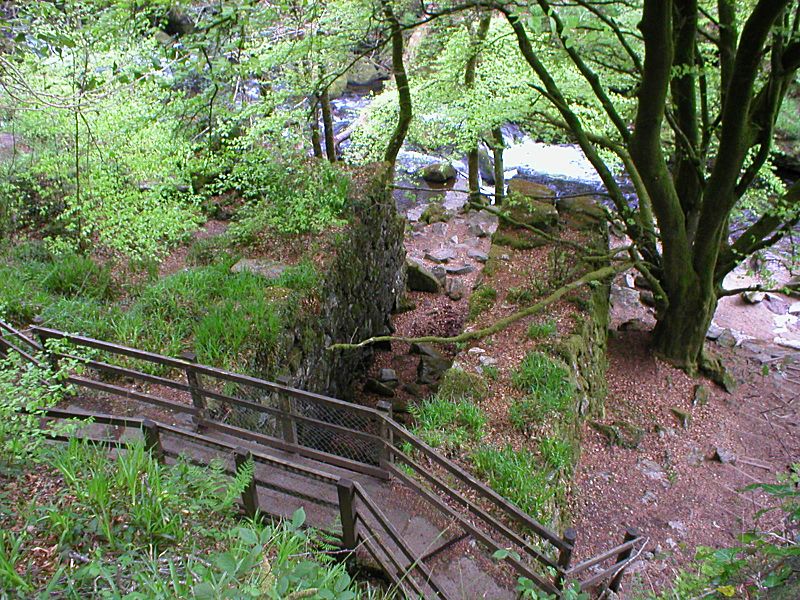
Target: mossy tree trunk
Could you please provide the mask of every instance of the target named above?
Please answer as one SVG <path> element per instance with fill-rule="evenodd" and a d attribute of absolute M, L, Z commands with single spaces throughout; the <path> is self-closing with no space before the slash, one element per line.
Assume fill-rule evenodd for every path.
<path fill-rule="evenodd" d="M 327 89 L 320 94 L 320 103 L 322 112 L 325 140 L 325 148 L 327 157 L 330 162 L 336 162 L 337 158 L 335 137 L 334 130 L 331 104 L 329 95 Z"/>
<path fill-rule="evenodd" d="M 639 27 L 644 45 L 643 61 L 629 41 L 630 36 L 599 3 L 576 3 L 609 29 L 640 78 L 634 124 L 626 123 L 590 62 L 585 60 L 555 6 L 547 0 L 536 0 L 540 8 L 549 17 L 564 54 L 589 85 L 616 134 L 602 137 L 587 131 L 530 40 L 519 10 L 509 3 L 493 5 L 505 15 L 515 33 L 523 56 L 541 83 L 537 86 L 558 112 L 562 122 L 597 171 L 635 246 L 634 255 L 637 266 L 653 285 L 658 311 L 653 343 L 658 354 L 693 373 L 703 365 L 704 335 L 716 308 L 724 277 L 748 255 L 775 242 L 800 219 L 800 188 L 796 185 L 731 244 L 730 218 L 732 210 L 756 178 L 770 154 L 775 122 L 788 88 L 800 65 L 800 5 L 790 0 L 757 0 L 747 11 L 738 11 L 733 0 L 718 0 L 720 36 L 717 42 L 721 108 L 716 115 L 707 90 L 713 78 L 707 77 L 699 48 L 699 20 L 704 14 L 697 0 L 643 0 Z M 601 155 L 600 149 L 613 151 L 625 165 L 640 199 L 637 206 L 630 205 Z M 673 131 L 674 144 L 663 142 L 666 129 Z M 746 16 L 739 32 L 737 13 Z"/>
<path fill-rule="evenodd" d="M 388 23 L 391 37 L 392 55 L 392 70 L 398 92 L 399 104 L 399 111 L 397 124 L 384 154 L 384 160 L 390 165 L 393 173 L 397 158 L 402 147 L 409 129 L 413 114 L 413 110 L 410 86 L 404 62 L 404 47 L 403 28 L 394 11 L 391 0 L 381 0 L 381 4 L 385 18 Z"/>
<path fill-rule="evenodd" d="M 481 15 L 476 30 L 470 32 L 473 39 L 473 47 L 465 68 L 464 84 L 467 89 L 473 88 L 475 84 L 480 50 L 482 44 L 488 34 L 491 21 L 491 14 L 487 12 Z M 475 146 L 469 150 L 467 157 L 468 169 L 468 182 L 469 198 L 471 202 L 480 202 L 480 161 L 478 141 Z"/>
<path fill-rule="evenodd" d="M 497 127 L 492 130 L 492 138 L 493 164 L 495 184 L 495 204 L 502 205 L 504 201 L 505 189 L 503 153 L 505 144 L 501 128 Z"/>

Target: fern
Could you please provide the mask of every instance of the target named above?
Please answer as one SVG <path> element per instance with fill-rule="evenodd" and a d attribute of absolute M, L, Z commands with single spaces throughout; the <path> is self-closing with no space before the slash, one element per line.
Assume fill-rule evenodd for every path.
<path fill-rule="evenodd" d="M 224 498 L 222 500 L 222 507 L 230 507 L 242 494 L 254 479 L 255 464 L 253 458 L 249 457 L 247 461 L 240 465 L 235 476 L 230 481 L 226 489 Z"/>

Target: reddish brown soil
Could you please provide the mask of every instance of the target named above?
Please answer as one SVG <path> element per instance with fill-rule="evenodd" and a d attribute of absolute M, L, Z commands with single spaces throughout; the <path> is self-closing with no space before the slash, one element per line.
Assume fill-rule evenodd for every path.
<path fill-rule="evenodd" d="M 621 541 L 626 525 L 638 528 L 649 541 L 640 561 L 632 567 L 625 596 L 634 590 L 653 591 L 667 587 L 680 569 L 688 567 L 699 545 L 722 547 L 736 544 L 738 535 L 756 526 L 755 513 L 776 503 L 761 492 L 742 489 L 753 483 L 775 481 L 775 476 L 800 458 L 800 377 L 791 363 L 762 376 L 761 366 L 742 349 L 725 351 L 724 358 L 741 385 L 730 395 L 709 382 L 697 380 L 653 357 L 648 348 L 649 332 L 615 332 L 609 340 L 608 395 L 603 423 L 626 422 L 645 433 L 639 447 L 632 450 L 610 445 L 603 436 L 587 424 L 583 430 L 582 456 L 575 475 L 574 511 L 578 538 L 577 555 L 587 557 Z M 692 406 L 695 385 L 704 384 L 712 391 L 706 406 Z M 735 463 L 723 464 L 712 459 L 716 447 L 735 453 Z M 692 414 L 688 429 L 683 428 L 670 408 L 677 408 Z M 768 529 L 779 525 L 777 513 L 760 520 L 759 525 Z M 646 459 L 658 464 L 663 471 L 647 474 Z"/>

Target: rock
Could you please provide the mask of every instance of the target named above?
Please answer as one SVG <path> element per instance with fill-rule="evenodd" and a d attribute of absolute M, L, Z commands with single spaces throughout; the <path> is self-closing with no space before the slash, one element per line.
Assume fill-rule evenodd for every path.
<path fill-rule="evenodd" d="M 766 296 L 764 292 L 754 291 L 745 291 L 740 294 L 743 301 L 749 304 L 756 304 L 760 303 L 764 300 Z"/>
<path fill-rule="evenodd" d="M 451 163 L 447 162 L 437 162 L 429 165 L 420 170 L 419 174 L 426 182 L 433 183 L 445 183 L 456 178 L 458 173 Z"/>
<path fill-rule="evenodd" d="M 727 348 L 734 348 L 737 344 L 737 339 L 734 334 L 731 330 L 726 328 L 720 334 L 715 341 L 720 345 Z"/>
<path fill-rule="evenodd" d="M 692 466 L 697 466 L 701 465 L 705 461 L 705 457 L 701 449 L 695 446 L 693 446 L 690 450 L 687 457 L 687 463 Z"/>
<path fill-rule="evenodd" d="M 479 358 L 479 362 L 481 366 L 486 367 L 496 366 L 498 363 L 498 359 L 485 355 L 481 355 Z"/>
<path fill-rule="evenodd" d="M 693 406 L 703 406 L 707 405 L 710 398 L 710 391 L 708 387 L 702 384 L 695 385 L 692 403 Z"/>
<path fill-rule="evenodd" d="M 456 258 L 456 253 L 451 249 L 447 248 L 443 248 L 432 252 L 426 252 L 424 256 L 425 259 L 436 263 L 446 263 L 452 259 Z"/>
<path fill-rule="evenodd" d="M 447 232 L 448 227 L 446 223 L 442 222 L 437 222 L 432 225 L 431 229 L 431 233 L 436 236 L 445 236 Z"/>
<path fill-rule="evenodd" d="M 468 354 L 485 354 L 485 350 L 479 347 L 473 347 L 468 350 Z"/>
<path fill-rule="evenodd" d="M 483 143 L 478 147 L 479 173 L 481 178 L 484 183 L 491 185 L 495 184 L 494 165 L 490 152 Z"/>
<path fill-rule="evenodd" d="M 647 491 L 643 496 L 640 501 L 644 504 L 648 505 L 657 503 L 658 497 L 656 493 L 652 491 Z"/>
<path fill-rule="evenodd" d="M 767 294 L 764 304 L 769 311 L 776 315 L 795 314 L 790 312 L 790 305 L 781 298 L 772 294 Z"/>
<path fill-rule="evenodd" d="M 644 475 L 650 479 L 658 481 L 666 482 L 667 478 L 665 470 L 657 463 L 648 459 L 641 459 L 637 465 Z"/>
<path fill-rule="evenodd" d="M 788 313 L 794 315 L 800 315 L 800 302 L 795 302 L 790 305 L 788 309 Z"/>
<path fill-rule="evenodd" d="M 465 285 L 462 280 L 458 279 L 452 279 L 448 281 L 446 287 L 446 293 L 449 298 L 454 301 L 460 300 L 466 295 L 467 289 Z"/>
<path fill-rule="evenodd" d="M 800 340 L 785 338 L 779 336 L 774 338 L 773 342 L 780 346 L 796 350 L 800 350 Z"/>
<path fill-rule="evenodd" d="M 364 391 L 368 393 L 373 393 L 385 397 L 389 397 L 391 398 L 395 396 L 395 392 L 393 388 L 375 379 L 370 378 L 365 382 Z"/>
<path fill-rule="evenodd" d="M 644 290 L 640 292 L 640 302 L 646 306 L 656 308 L 656 301 L 653 292 L 648 290 Z"/>
<path fill-rule="evenodd" d="M 470 235 L 479 238 L 490 236 L 496 231 L 499 224 L 499 217 L 482 209 L 481 211 L 470 213 L 467 219 L 467 223 Z"/>
<path fill-rule="evenodd" d="M 271 280 L 279 278 L 291 265 L 282 264 L 271 260 L 261 259 L 242 259 L 231 267 L 231 272 L 236 273 L 249 272 Z"/>
<path fill-rule="evenodd" d="M 719 447 L 715 447 L 712 457 L 712 459 L 723 464 L 735 464 L 737 459 L 736 455 L 732 451 Z"/>
<path fill-rule="evenodd" d="M 365 56 L 355 62 L 346 73 L 347 77 L 347 82 L 352 85 L 361 86 L 367 86 L 380 80 L 385 79 L 389 76 L 388 70 Z"/>
<path fill-rule="evenodd" d="M 429 224 L 440 222 L 445 222 L 450 218 L 445 208 L 441 204 L 433 202 L 428 205 L 420 216 L 419 221 Z"/>
<path fill-rule="evenodd" d="M 781 327 L 786 328 L 790 326 L 795 325 L 798 321 L 798 317 L 794 315 L 787 314 L 783 315 L 778 315 L 773 317 L 773 321 L 777 327 Z"/>
<path fill-rule="evenodd" d="M 679 535 L 684 536 L 688 533 L 687 527 L 683 522 L 679 521 L 668 521 L 668 525 L 672 530 L 676 531 Z"/>
<path fill-rule="evenodd" d="M 407 280 L 407 286 L 410 291 L 419 291 L 431 293 L 439 293 L 441 290 L 441 285 L 437 279 L 424 267 L 418 263 L 412 260 L 406 260 Z"/>
<path fill-rule="evenodd" d="M 440 285 L 445 286 L 447 277 L 447 273 L 444 266 L 440 265 L 435 265 L 430 271 L 435 278 L 439 281 Z"/>
<path fill-rule="evenodd" d="M 534 200 L 538 200 L 554 198 L 555 194 L 552 189 L 545 185 L 537 183 L 519 177 L 515 177 L 509 182 L 507 190 L 508 195 L 517 194 L 526 198 Z M 552 201 L 549 203 L 552 205 Z"/>
<path fill-rule="evenodd" d="M 457 236 L 454 236 L 450 238 L 450 243 L 456 246 L 460 245 L 459 244 L 459 240 Z"/>
<path fill-rule="evenodd" d="M 670 411 L 676 418 L 680 424 L 683 429 L 688 429 L 690 425 L 691 421 L 691 415 L 687 412 L 677 408 L 671 407 Z"/>
<path fill-rule="evenodd" d="M 640 274 L 634 278 L 634 287 L 645 290 L 652 290 L 652 285 L 651 287 L 649 280 Z"/>
<path fill-rule="evenodd" d="M 469 258 L 471 258 L 481 263 L 486 263 L 489 258 L 487 254 L 479 250 L 473 248 L 473 249 L 468 250 L 467 254 Z"/>
<path fill-rule="evenodd" d="M 428 356 L 422 356 L 418 365 L 417 372 L 417 383 L 427 385 L 438 383 L 442 376 L 451 366 L 451 361 L 441 358 L 436 358 Z"/>
<path fill-rule="evenodd" d="M 640 302 L 640 292 L 629 288 L 616 285 L 611 285 L 610 301 L 613 306 L 621 308 L 638 309 Z"/>
<path fill-rule="evenodd" d="M 706 335 L 706 338 L 713 341 L 718 339 L 724 330 L 712 322 L 710 325 Z"/>
<path fill-rule="evenodd" d="M 422 398 L 423 392 L 419 385 L 415 383 L 407 383 L 402 385 L 402 390 L 414 398 Z"/>
<path fill-rule="evenodd" d="M 574 226 L 580 227 L 594 225 L 604 220 L 606 216 L 602 207 L 590 196 L 579 196 L 559 199 L 556 206 L 559 213 Z"/>
<path fill-rule="evenodd" d="M 650 330 L 650 327 L 641 319 L 636 318 L 626 321 L 618 326 L 618 331 L 639 331 L 641 332 Z"/>
<path fill-rule="evenodd" d="M 412 343 L 410 349 L 410 354 L 420 355 L 438 359 L 444 359 L 444 356 L 433 347 L 432 345 L 424 343 Z"/>
<path fill-rule="evenodd" d="M 554 205 L 550 202 L 522 198 L 521 200 L 508 202 L 505 208 L 505 212 L 508 216 L 516 221 L 535 228 L 542 229 L 547 229 L 556 225 L 558 221 L 558 213 Z"/>
<path fill-rule="evenodd" d="M 384 383 L 397 382 L 398 378 L 395 370 L 390 368 L 381 368 L 378 378 L 380 382 Z"/>
<path fill-rule="evenodd" d="M 470 265 L 449 265 L 444 267 L 447 274 L 459 276 L 471 273 L 476 269 Z"/>

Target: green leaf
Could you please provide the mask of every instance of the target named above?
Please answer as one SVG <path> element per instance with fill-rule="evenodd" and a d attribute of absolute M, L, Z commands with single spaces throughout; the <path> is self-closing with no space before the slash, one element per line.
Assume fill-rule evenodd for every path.
<path fill-rule="evenodd" d="M 301 506 L 293 514 L 291 522 L 291 528 L 295 530 L 300 528 L 304 524 L 306 520 L 306 515 L 304 510 Z"/>

